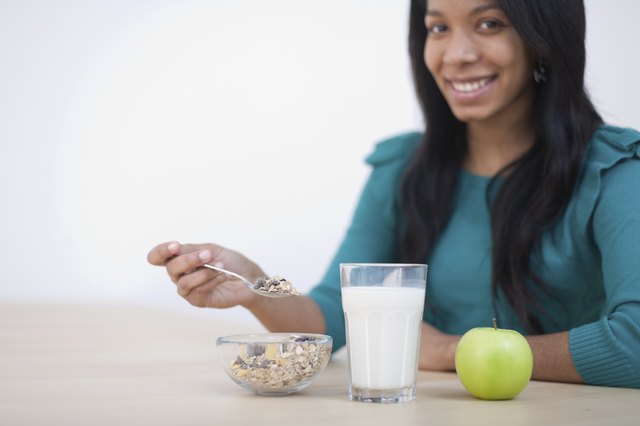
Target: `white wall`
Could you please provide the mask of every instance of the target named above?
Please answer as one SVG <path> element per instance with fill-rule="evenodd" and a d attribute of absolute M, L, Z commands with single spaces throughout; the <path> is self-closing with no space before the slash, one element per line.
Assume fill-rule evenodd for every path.
<path fill-rule="evenodd" d="M 396 133 L 418 128 L 420 121 L 412 94 L 405 43 L 408 0 L 273 0 L 71 1 L 0 0 L 0 237 L 0 301 L 111 301 L 160 305 L 190 312 L 196 311 L 180 299 L 162 270 L 146 265 L 146 252 L 156 243 L 174 239 L 185 242 L 214 241 L 237 249 L 258 261 L 268 273 L 282 273 L 305 291 L 321 277 L 346 227 L 359 190 L 368 172 L 362 161 L 377 140 Z M 637 53 L 639 4 L 636 0 L 588 0 L 588 85 L 607 120 L 640 129 L 640 64 Z M 250 316 L 238 308 L 229 313 L 206 313 L 250 320 Z"/>

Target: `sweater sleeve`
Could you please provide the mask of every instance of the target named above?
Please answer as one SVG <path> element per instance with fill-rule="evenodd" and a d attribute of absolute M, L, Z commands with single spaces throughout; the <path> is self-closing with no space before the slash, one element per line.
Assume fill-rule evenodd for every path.
<path fill-rule="evenodd" d="M 592 216 L 593 237 L 601 254 L 603 279 L 606 299 L 603 315 L 600 320 L 570 330 L 570 350 L 576 368 L 587 384 L 640 388 L 640 155 L 633 145 L 629 156 L 607 171 L 601 178 L 599 197 Z"/>
<path fill-rule="evenodd" d="M 365 263 L 392 262 L 395 256 L 397 231 L 397 192 L 404 169 L 420 138 L 418 133 L 407 134 L 379 143 L 373 153 L 367 158 L 367 162 L 373 169 L 358 201 L 351 223 L 341 244 L 322 280 L 308 294 L 319 306 L 323 314 L 327 328 L 326 333 L 333 337 L 333 351 L 345 345 L 346 341 L 344 318 L 342 307 L 339 267 L 339 263 Z"/>

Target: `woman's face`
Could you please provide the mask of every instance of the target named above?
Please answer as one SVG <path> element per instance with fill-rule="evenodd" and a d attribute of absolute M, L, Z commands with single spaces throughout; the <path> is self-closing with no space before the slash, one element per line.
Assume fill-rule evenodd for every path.
<path fill-rule="evenodd" d="M 529 116 L 533 98 L 533 61 L 522 40 L 494 0 L 429 0 L 425 20 L 428 33 L 425 48 L 425 62 L 456 118 L 466 123 L 483 122 L 505 125 L 510 125 L 509 121 L 520 120 Z"/>

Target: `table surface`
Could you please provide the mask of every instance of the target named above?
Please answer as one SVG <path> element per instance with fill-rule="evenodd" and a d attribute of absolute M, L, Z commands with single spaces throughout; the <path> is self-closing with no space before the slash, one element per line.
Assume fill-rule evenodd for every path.
<path fill-rule="evenodd" d="M 301 392 L 285 397 L 261 397 L 239 387 L 226 376 L 217 357 L 214 341 L 217 336 L 242 332 L 262 331 L 258 324 L 235 324 L 225 321 L 225 311 L 212 311 L 200 317 L 142 307 L 2 304 L 0 308 L 0 425 L 7 425 L 144 425 L 236 425 L 397 424 L 546 425 L 564 424 L 599 425 L 640 425 L 640 390 L 533 382 L 513 401 L 481 401 L 467 394 L 454 373 L 419 372 L 416 401 L 398 404 L 374 404 L 349 401 L 347 394 L 347 364 L 345 352 L 339 351 L 316 382 Z"/>

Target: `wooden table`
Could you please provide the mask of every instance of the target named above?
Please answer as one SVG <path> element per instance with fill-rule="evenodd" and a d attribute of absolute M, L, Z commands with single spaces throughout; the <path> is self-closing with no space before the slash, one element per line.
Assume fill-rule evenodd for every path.
<path fill-rule="evenodd" d="M 226 376 L 217 358 L 214 342 L 216 336 L 241 332 L 261 331 L 260 326 L 230 324 L 225 320 L 225 311 L 210 311 L 206 317 L 183 315 L 146 308 L 128 307 L 93 307 L 42 305 L 0 305 L 0 425 L 244 425 L 428 425 L 549 425 L 564 424 L 597 425 L 640 425 L 640 390 L 533 382 L 514 400 L 494 402 L 477 400 L 467 394 L 453 373 L 420 372 L 417 400 L 401 404 L 374 404 L 349 401 L 347 395 L 347 364 L 344 350 L 338 353 L 318 380 L 304 391 L 285 397 L 259 397 L 241 388 Z"/>

